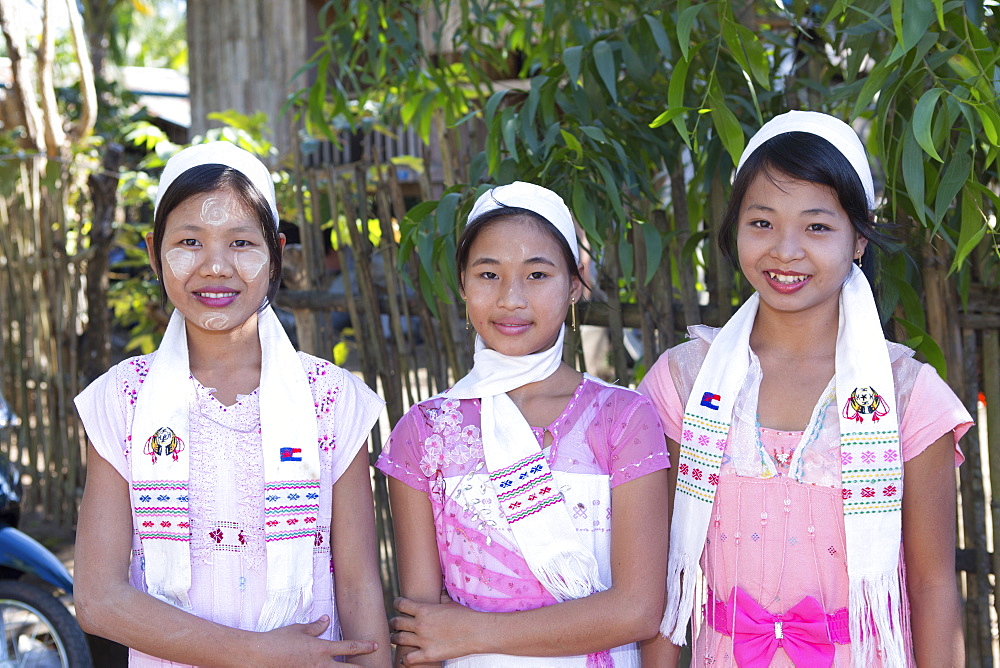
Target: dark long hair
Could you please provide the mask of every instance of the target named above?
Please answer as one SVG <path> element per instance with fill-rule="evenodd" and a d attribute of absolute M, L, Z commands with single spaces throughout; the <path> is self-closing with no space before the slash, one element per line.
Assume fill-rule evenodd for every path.
<path fill-rule="evenodd" d="M 154 216 L 153 243 L 155 252 L 154 267 L 156 274 L 162 276 L 162 243 L 169 214 L 189 198 L 206 193 L 225 191 L 232 193 L 240 203 L 259 223 L 269 255 L 270 263 L 269 282 L 265 305 L 273 301 L 280 285 L 282 264 L 281 244 L 276 223 L 267 200 L 244 174 L 237 170 L 221 164 L 203 164 L 191 168 L 184 172 L 172 182 L 160 200 Z M 161 303 L 166 304 L 166 294 L 161 281 Z"/>

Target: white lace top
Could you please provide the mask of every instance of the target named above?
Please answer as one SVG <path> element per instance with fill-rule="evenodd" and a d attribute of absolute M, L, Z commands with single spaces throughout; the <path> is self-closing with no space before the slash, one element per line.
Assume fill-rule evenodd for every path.
<path fill-rule="evenodd" d="M 236 404 L 226 407 L 215 398 L 213 391 L 193 379 L 198 400 L 190 407 L 190 446 L 191 462 L 190 501 L 192 581 L 189 593 L 194 615 L 240 629 L 254 629 L 264 602 L 267 565 L 264 537 L 263 473 L 258 392 L 239 396 Z M 318 425 L 321 471 L 320 511 L 313 555 L 314 586 L 313 619 L 325 613 L 334 621 L 322 638 L 337 639 L 340 633 L 334 601 L 330 527 L 333 485 L 354 458 L 382 409 L 383 401 L 353 375 L 327 361 L 299 353 L 314 396 Z M 123 361 L 94 382 L 101 391 L 88 393 L 91 401 L 78 406 L 90 439 L 97 450 L 127 481 L 131 481 L 130 454 L 126 425 L 131 422 L 136 397 L 155 353 Z M 143 551 L 137 535 L 133 536 L 130 583 L 145 592 Z M 132 650 L 129 657 L 131 666 L 179 666 Z"/>

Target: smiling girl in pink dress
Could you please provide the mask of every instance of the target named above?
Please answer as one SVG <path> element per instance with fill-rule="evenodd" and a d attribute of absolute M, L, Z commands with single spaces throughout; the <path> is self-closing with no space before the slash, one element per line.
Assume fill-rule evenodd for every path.
<path fill-rule="evenodd" d="M 395 607 L 403 614 L 392 621 L 398 661 L 411 665 L 444 661 L 448 666 L 638 666 L 637 641 L 654 636 L 662 602 L 666 541 L 666 454 L 662 428 L 649 401 L 634 391 L 608 385 L 562 363 L 564 321 L 583 289 L 574 225 L 567 207 L 554 192 L 530 184 L 516 183 L 487 191 L 478 199 L 459 243 L 457 263 L 469 321 L 477 333 L 474 369 L 448 392 L 415 405 L 398 423 L 377 465 L 390 477 L 390 495 L 402 594 Z"/>
<path fill-rule="evenodd" d="M 684 642 L 689 617 L 693 623 L 695 666 L 767 666 L 908 666 L 964 666 L 959 603 L 955 579 L 955 467 L 962 459 L 956 443 L 971 423 L 967 411 L 931 367 L 913 360 L 909 348 L 885 341 L 867 276 L 872 266 L 872 246 L 884 238 L 873 221 L 874 187 L 864 148 L 851 127 L 825 114 L 793 111 L 771 120 L 751 140 L 741 160 L 719 239 L 724 251 L 757 291 L 723 329 L 691 327 L 691 340 L 664 353 L 640 385 L 660 412 L 676 467 L 666 611 L 660 631 L 677 645 Z M 677 649 L 664 637 L 645 647 L 651 665 L 676 665 Z"/>
<path fill-rule="evenodd" d="M 76 552 L 76 610 L 84 630 L 130 646 L 130 665 L 297 666 L 327 665 L 344 654 L 358 665 L 386 666 L 390 657 L 378 569 L 366 439 L 383 402 L 351 374 L 324 360 L 295 352 L 269 305 L 278 290 L 283 245 L 270 173 L 257 158 L 225 141 L 186 148 L 168 160 L 157 193 L 153 231 L 146 238 L 151 263 L 175 309 L 158 351 L 121 362 L 89 386 L 75 401 L 89 436 L 87 481 L 79 518 Z"/>

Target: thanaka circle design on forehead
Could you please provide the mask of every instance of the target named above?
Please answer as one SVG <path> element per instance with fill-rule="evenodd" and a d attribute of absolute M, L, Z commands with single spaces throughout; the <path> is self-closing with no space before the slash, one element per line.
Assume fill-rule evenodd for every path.
<path fill-rule="evenodd" d="M 225 329 L 229 324 L 230 320 L 227 315 L 219 312 L 208 312 L 201 315 L 199 319 L 199 323 L 204 329 L 215 330 L 217 331 Z"/>
<path fill-rule="evenodd" d="M 195 252 L 193 251 L 181 248 L 173 248 L 164 253 L 163 258 L 169 269 L 176 278 L 180 280 L 185 280 L 190 277 L 193 270 L 196 259 Z"/>
<path fill-rule="evenodd" d="M 215 196 L 211 196 L 203 200 L 201 210 L 201 219 L 205 224 L 216 226 L 224 224 L 228 222 L 230 217 L 228 202 L 224 199 Z"/>
<path fill-rule="evenodd" d="M 269 258 L 268 254 L 258 249 L 248 249 L 237 253 L 234 261 L 238 273 L 245 282 L 250 283 L 254 281 L 264 267 L 269 264 Z"/>

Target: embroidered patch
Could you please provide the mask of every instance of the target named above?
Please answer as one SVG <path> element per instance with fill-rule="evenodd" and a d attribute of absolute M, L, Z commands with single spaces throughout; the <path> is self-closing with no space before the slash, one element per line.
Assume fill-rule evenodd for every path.
<path fill-rule="evenodd" d="M 145 442 L 144 453 L 152 457 L 152 463 L 155 464 L 159 456 L 172 456 L 174 461 L 178 461 L 179 457 L 179 453 L 185 449 L 185 443 L 168 427 L 161 427 Z"/>
<path fill-rule="evenodd" d="M 301 452 L 301 448 L 283 447 L 280 450 L 280 461 L 285 462 L 297 462 L 302 461 Z"/>
<path fill-rule="evenodd" d="M 545 508 L 561 502 L 563 498 L 555 483 L 550 470 L 540 463 L 545 458 L 539 451 L 503 469 L 490 473 L 489 477 L 502 491 L 497 498 L 509 523 L 513 523 L 539 512 Z"/>
<path fill-rule="evenodd" d="M 843 418 L 863 423 L 865 415 L 869 415 L 874 423 L 889 412 L 889 406 L 885 399 L 875 391 L 874 387 L 860 387 L 854 389 L 843 410 Z"/>
<path fill-rule="evenodd" d="M 721 396 L 710 392 L 705 392 L 701 400 L 701 406 L 714 410 L 719 410 L 719 406 L 715 402 L 721 401 Z"/>

